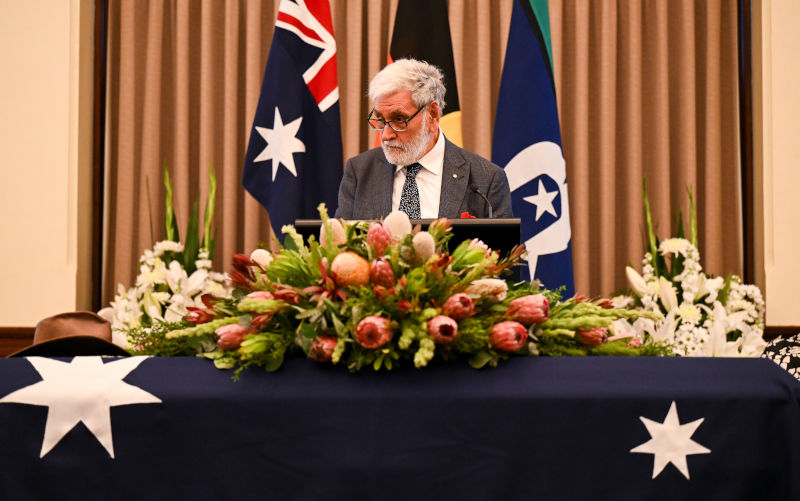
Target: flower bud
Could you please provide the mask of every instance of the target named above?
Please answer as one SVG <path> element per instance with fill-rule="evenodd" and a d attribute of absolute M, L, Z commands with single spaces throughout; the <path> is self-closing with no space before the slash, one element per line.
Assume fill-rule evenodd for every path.
<path fill-rule="evenodd" d="M 246 297 L 255 299 L 266 300 L 274 299 L 274 298 L 273 294 L 267 291 L 263 291 L 259 290 L 260 291 L 254 291 L 246 295 Z"/>
<path fill-rule="evenodd" d="M 331 361 L 332 355 L 337 343 L 337 338 L 329 336 L 318 336 L 312 340 L 308 353 L 308 357 L 316 361 L 323 362 L 327 362 Z"/>
<path fill-rule="evenodd" d="M 390 321 L 385 318 L 377 316 L 367 316 L 359 322 L 355 334 L 356 341 L 365 348 L 370 349 L 380 348 L 391 340 L 393 335 L 390 326 Z"/>
<path fill-rule="evenodd" d="M 491 327 L 489 341 L 492 348 L 499 351 L 510 352 L 519 350 L 524 346 L 528 336 L 527 329 L 521 323 L 514 321 L 503 321 Z"/>
<path fill-rule="evenodd" d="M 534 294 L 514 299 L 510 303 L 505 316 L 511 320 L 515 320 L 528 327 L 534 324 L 540 324 L 548 320 L 550 311 L 549 304 L 545 296 L 541 294 Z"/>
<path fill-rule="evenodd" d="M 381 222 L 372 222 L 369 227 L 366 238 L 367 244 L 373 248 L 375 257 L 383 256 L 388 246 L 391 244 L 392 236 L 388 229 Z"/>
<path fill-rule="evenodd" d="M 239 324 L 229 324 L 216 329 L 215 333 L 217 337 L 217 341 L 216 344 L 219 349 L 226 351 L 234 351 L 239 348 L 245 335 L 250 333 L 249 329 Z"/>
<path fill-rule="evenodd" d="M 258 248 L 253 251 L 250 255 L 250 260 L 258 264 L 262 268 L 266 268 L 273 259 L 273 258 L 270 252 L 262 248 Z"/>
<path fill-rule="evenodd" d="M 470 316 L 473 312 L 474 306 L 471 298 L 466 293 L 456 293 L 448 298 L 442 307 L 442 313 L 447 316 L 456 320 L 461 320 Z"/>
<path fill-rule="evenodd" d="M 433 237 L 428 231 L 419 231 L 413 238 L 412 243 L 417 256 L 423 261 L 427 261 L 435 252 L 435 242 Z"/>
<path fill-rule="evenodd" d="M 348 251 L 338 254 L 334 259 L 331 265 L 331 273 L 336 284 L 342 287 L 366 285 L 369 281 L 370 265 L 363 257 L 353 252 Z"/>
<path fill-rule="evenodd" d="M 458 337 L 458 325 L 455 320 L 447 316 L 439 315 L 428 321 L 427 326 L 428 332 L 437 344 L 449 344 Z"/>
<path fill-rule="evenodd" d="M 322 224 L 320 227 L 320 246 L 327 248 L 328 244 L 327 239 L 327 231 L 330 230 L 331 235 L 334 247 L 346 243 L 346 235 L 343 227 L 341 223 L 338 219 L 328 219 L 327 224 Z"/>
<path fill-rule="evenodd" d="M 383 258 L 378 258 L 371 263 L 369 275 L 370 281 L 374 284 L 382 286 L 388 289 L 394 286 L 395 280 L 394 273 L 388 261 Z"/>
<path fill-rule="evenodd" d="M 392 212 L 385 217 L 383 223 L 386 228 L 390 233 L 393 239 L 402 239 L 406 234 L 411 233 L 412 228 L 411 223 L 406 213 L 398 210 Z"/>
<path fill-rule="evenodd" d="M 576 329 L 576 338 L 579 343 L 590 346 L 599 346 L 607 342 L 608 338 L 608 330 L 604 327 L 595 327 L 597 328 L 585 329 Z"/>

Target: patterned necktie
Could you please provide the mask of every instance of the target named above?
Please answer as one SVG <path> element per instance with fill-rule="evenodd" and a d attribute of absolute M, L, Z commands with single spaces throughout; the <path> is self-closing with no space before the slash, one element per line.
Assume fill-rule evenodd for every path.
<path fill-rule="evenodd" d="M 420 163 L 415 163 L 406 167 L 406 178 L 402 189 L 402 193 L 399 206 L 399 210 L 404 212 L 412 219 L 418 219 L 421 217 L 419 192 L 415 177 L 421 168 Z"/>

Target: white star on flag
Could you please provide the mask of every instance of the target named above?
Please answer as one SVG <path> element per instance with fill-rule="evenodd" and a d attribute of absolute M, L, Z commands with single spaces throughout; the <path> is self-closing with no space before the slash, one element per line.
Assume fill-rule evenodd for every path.
<path fill-rule="evenodd" d="M 70 363 L 41 357 L 26 357 L 41 376 L 43 380 L 13 392 L 0 399 L 0 403 L 17 403 L 49 407 L 40 457 L 44 457 L 62 438 L 81 421 L 103 446 L 113 459 L 114 455 L 110 413 L 110 407 L 131 404 L 161 403 L 160 399 L 141 389 L 121 381 L 148 357 L 131 357 L 104 364 L 100 356 L 74 357 Z"/>
<path fill-rule="evenodd" d="M 537 206 L 536 211 L 535 219 L 537 222 L 546 211 L 557 218 L 557 213 L 553 205 L 553 201 L 558 194 L 558 190 L 551 192 L 546 191 L 541 178 L 538 183 L 537 194 L 535 195 L 524 197 L 524 200 Z"/>
<path fill-rule="evenodd" d="M 678 416 L 676 403 L 673 401 L 663 423 L 655 422 L 640 415 L 640 419 L 644 424 L 651 436 L 650 440 L 632 449 L 630 453 L 647 453 L 654 454 L 653 479 L 665 468 L 667 464 L 671 463 L 688 479 L 690 478 L 686 456 L 694 454 L 706 454 L 712 451 L 692 440 L 691 437 L 703 421 L 703 418 L 681 425 Z"/>
<path fill-rule="evenodd" d="M 297 177 L 297 172 L 294 160 L 293 153 L 306 151 L 304 143 L 296 137 L 302 121 L 302 116 L 289 123 L 284 125 L 279 109 L 275 107 L 273 129 L 256 126 L 257 131 L 268 144 L 265 148 L 252 162 L 258 162 L 272 160 L 272 180 L 275 180 L 280 164 L 284 165 L 287 170 Z"/>

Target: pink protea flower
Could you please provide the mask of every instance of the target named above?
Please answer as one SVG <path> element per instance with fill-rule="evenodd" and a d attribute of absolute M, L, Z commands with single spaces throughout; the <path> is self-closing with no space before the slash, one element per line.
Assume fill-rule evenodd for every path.
<path fill-rule="evenodd" d="M 388 261 L 384 258 L 377 258 L 371 264 L 369 273 L 370 281 L 374 284 L 382 286 L 388 289 L 394 286 L 395 278 L 392 268 Z"/>
<path fill-rule="evenodd" d="M 239 324 L 229 324 L 216 329 L 215 333 L 217 337 L 217 347 L 222 350 L 227 351 L 233 351 L 239 348 L 245 335 L 250 333 L 249 329 Z"/>
<path fill-rule="evenodd" d="M 468 317 L 472 314 L 474 306 L 471 298 L 466 293 L 456 293 L 448 298 L 442 307 L 442 313 L 447 316 L 456 320 L 461 320 Z"/>
<path fill-rule="evenodd" d="M 428 332 L 437 344 L 449 344 L 458 337 L 458 325 L 455 320 L 447 316 L 439 315 L 428 321 L 427 326 Z"/>
<path fill-rule="evenodd" d="M 368 349 L 373 349 L 380 348 L 391 340 L 393 336 L 390 326 L 390 321 L 385 318 L 377 316 L 367 316 L 359 322 L 355 334 L 356 341 L 362 346 Z"/>
<path fill-rule="evenodd" d="M 514 299 L 510 303 L 505 316 L 511 320 L 515 320 L 528 327 L 534 324 L 540 324 L 549 319 L 549 303 L 543 294 L 533 294 Z"/>
<path fill-rule="evenodd" d="M 491 327 L 489 341 L 492 348 L 499 351 L 510 352 L 519 350 L 524 346 L 528 336 L 527 329 L 521 323 L 514 321 L 503 321 Z"/>
<path fill-rule="evenodd" d="M 316 361 L 323 362 L 327 362 L 331 361 L 332 355 L 337 343 L 337 338 L 330 336 L 318 336 L 312 340 L 308 353 L 308 357 Z"/>
<path fill-rule="evenodd" d="M 608 338 L 608 330 L 604 327 L 595 327 L 597 328 L 585 329 L 576 329 L 576 338 L 579 343 L 590 346 L 599 346 L 607 342 Z"/>
<path fill-rule="evenodd" d="M 250 293 L 246 295 L 246 297 L 255 299 L 266 300 L 275 299 L 272 293 L 268 291 L 264 291 L 258 290 L 260 291 L 255 291 Z"/>
<path fill-rule="evenodd" d="M 392 236 L 388 229 L 381 222 L 372 222 L 369 227 L 366 238 L 367 244 L 373 248 L 376 257 L 383 256 L 388 246 L 391 244 Z"/>

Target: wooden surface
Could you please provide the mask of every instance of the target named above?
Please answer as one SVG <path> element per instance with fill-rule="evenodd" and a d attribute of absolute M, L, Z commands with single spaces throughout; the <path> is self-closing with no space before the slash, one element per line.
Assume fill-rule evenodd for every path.
<path fill-rule="evenodd" d="M 28 346 L 32 343 L 33 335 L 35 327 L 0 327 L 0 356 L 4 357 L 11 353 Z"/>

